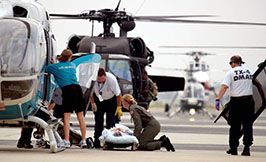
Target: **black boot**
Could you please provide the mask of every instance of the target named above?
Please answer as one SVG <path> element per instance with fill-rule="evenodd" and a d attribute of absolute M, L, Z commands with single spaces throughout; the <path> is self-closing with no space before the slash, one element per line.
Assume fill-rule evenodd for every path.
<path fill-rule="evenodd" d="M 157 140 L 161 141 L 164 141 L 167 137 L 164 135 L 162 136 Z"/>
<path fill-rule="evenodd" d="M 249 146 L 245 146 L 242 153 L 240 154 L 243 156 L 250 156 L 250 150 Z"/>
<path fill-rule="evenodd" d="M 25 143 L 24 146 L 24 148 L 28 149 L 32 149 L 33 147 L 34 146 L 29 143 Z"/>
<path fill-rule="evenodd" d="M 231 148 L 225 152 L 228 154 L 235 155 L 238 155 L 237 148 Z"/>
<path fill-rule="evenodd" d="M 23 148 L 24 146 L 24 142 L 23 142 L 20 140 L 18 140 L 17 144 L 17 148 Z"/>
<path fill-rule="evenodd" d="M 161 146 L 161 147 L 165 147 L 167 151 L 171 151 L 174 152 L 175 150 L 175 149 L 171 143 L 168 137 L 167 137 L 162 141 Z"/>
<path fill-rule="evenodd" d="M 99 138 L 98 140 L 97 137 L 94 141 L 94 148 L 102 148 L 100 144 Z"/>
<path fill-rule="evenodd" d="M 33 147 L 34 146 L 29 143 L 26 143 L 20 141 L 20 139 L 17 143 L 17 148 L 21 148 L 32 149 Z"/>

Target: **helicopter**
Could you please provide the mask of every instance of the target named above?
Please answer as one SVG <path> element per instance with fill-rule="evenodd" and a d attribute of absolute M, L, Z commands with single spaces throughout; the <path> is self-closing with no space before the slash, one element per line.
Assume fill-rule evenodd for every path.
<path fill-rule="evenodd" d="M 67 48 L 71 49 L 74 52 L 87 52 L 90 50 L 88 44 L 95 42 L 97 46 L 95 51 L 102 56 L 101 68 L 102 66 L 107 72 L 111 72 L 116 76 L 123 94 L 127 93 L 132 94 L 138 103 L 142 105 L 143 99 L 142 101 L 143 77 L 143 73 L 146 67 L 150 66 L 154 60 L 154 53 L 146 45 L 144 41 L 141 37 L 127 37 L 127 33 L 134 29 L 137 21 L 144 22 L 176 23 L 192 23 L 217 24 L 253 25 L 265 26 L 265 23 L 234 22 L 220 21 L 212 21 L 192 20 L 182 19 L 180 18 L 195 17 L 209 17 L 212 15 L 194 15 L 172 16 L 134 16 L 124 11 L 120 11 L 119 8 L 121 0 L 119 0 L 117 6 L 113 9 L 87 10 L 82 11 L 80 14 L 70 14 L 54 13 L 50 14 L 52 21 L 61 20 L 88 20 L 92 22 L 92 31 L 94 31 L 94 22 L 101 22 L 103 25 L 103 32 L 96 36 L 90 35 L 82 35 L 72 34 L 69 38 L 67 44 Z M 148 75 L 158 86 L 158 92 L 176 91 L 183 90 L 185 81 L 183 77 L 171 77 L 159 75 Z M 112 26 L 115 24 L 118 25 L 120 31 L 119 36 L 115 36 Z"/>
<path fill-rule="evenodd" d="M 171 117 L 175 114 L 181 112 L 187 112 L 191 115 L 194 115 L 196 113 L 202 113 L 208 115 L 211 119 L 215 118 L 215 115 L 207 111 L 204 107 L 206 106 L 206 102 L 209 98 L 209 94 L 213 89 L 214 88 L 209 85 L 209 76 L 208 72 L 210 71 L 209 65 L 204 61 L 201 61 L 201 57 L 208 55 L 212 55 L 212 54 L 199 51 L 193 51 L 195 52 L 185 53 L 185 55 L 192 56 L 194 60 L 189 62 L 188 67 L 185 71 L 187 75 L 185 90 L 177 94 L 181 95 L 180 96 L 179 101 L 180 103 L 178 108 L 174 111 L 169 114 L 169 117 Z M 173 104 L 178 96 L 179 95 L 175 95 L 171 103 Z"/>
<path fill-rule="evenodd" d="M 150 66 L 154 59 L 154 53 L 146 45 L 143 39 L 139 37 L 127 37 L 127 33 L 135 28 L 135 17 L 133 17 L 124 11 L 118 11 L 121 0 L 120 0 L 117 6 L 114 10 L 110 9 L 93 10 L 74 15 L 68 14 L 50 14 L 51 19 L 86 19 L 86 20 L 103 22 L 103 32 L 97 36 L 93 36 L 77 35 L 73 34 L 68 40 L 67 46 L 73 53 L 86 52 L 90 51 L 90 47 L 87 45 L 93 42 L 96 44 L 96 52 L 100 54 L 102 58 L 100 66 L 108 72 L 112 73 L 117 78 L 122 94 L 132 94 L 138 103 L 139 104 L 144 106 L 148 103 L 143 99 L 142 90 L 144 86 L 143 76 L 146 66 Z M 168 91 L 174 91 L 183 90 L 184 86 L 184 77 L 158 76 L 148 76 L 157 84 L 159 92 Z M 113 23 L 118 23 L 120 30 L 120 36 L 115 38 L 115 34 L 111 32 Z M 170 86 L 162 81 L 166 79 L 175 86 Z"/>
<path fill-rule="evenodd" d="M 47 112 L 47 108 L 53 93 L 55 86 L 55 82 L 53 76 L 45 72 L 44 67 L 49 64 L 51 59 L 56 54 L 56 42 L 50 26 L 50 22 L 49 15 L 44 7 L 39 3 L 35 1 L 0 0 L 0 37 L 0 49 L 1 71 L 0 80 L 1 84 L 0 101 L 0 127 L 33 127 L 40 126 L 46 130 L 49 138 L 49 144 L 51 152 L 57 152 L 63 150 L 61 136 L 58 132 L 57 129 L 60 122 Z M 95 83 L 97 71 L 100 63 L 101 57 L 92 50 L 90 54 L 86 53 L 80 53 L 74 54 L 72 62 L 77 65 L 79 81 L 85 92 L 84 95 L 86 98 L 90 98 L 90 91 Z M 92 44 L 92 49 L 96 48 Z"/>
<path fill-rule="evenodd" d="M 208 100 L 210 91 L 214 88 L 210 86 L 209 81 L 209 74 L 210 68 L 208 64 L 204 61 L 201 60 L 201 57 L 208 55 L 212 55 L 214 54 L 198 51 L 191 51 L 193 52 L 183 53 L 158 53 L 158 55 L 176 55 L 180 54 L 182 55 L 191 56 L 194 60 L 189 62 L 186 69 L 173 69 L 169 68 L 166 70 L 170 71 L 181 71 L 185 72 L 185 86 L 184 91 L 179 91 L 175 94 L 170 103 L 165 105 L 165 111 L 167 115 L 171 118 L 172 116 L 181 112 L 187 112 L 191 115 L 193 115 L 197 113 L 201 113 L 206 114 L 212 119 L 216 116 L 215 115 L 209 112 L 204 108 L 206 105 L 206 101 Z M 175 110 L 171 112 L 169 111 L 172 106 L 173 108 L 173 106 L 177 99 L 178 99 L 178 106 Z M 158 67 L 158 69 L 159 69 L 163 67 Z M 167 68 L 163 68 L 165 71 L 166 69 Z"/>

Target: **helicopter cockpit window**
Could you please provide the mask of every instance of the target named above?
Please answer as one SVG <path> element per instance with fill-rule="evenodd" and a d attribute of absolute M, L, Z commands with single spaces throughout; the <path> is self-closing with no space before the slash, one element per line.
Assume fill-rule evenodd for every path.
<path fill-rule="evenodd" d="M 1 82 L 1 96 L 2 96 L 1 100 L 11 100 L 18 99 L 24 97 L 30 93 L 31 92 L 33 88 L 34 80 L 26 80 L 22 81 L 15 81 L 9 82 L 11 81 L 5 81 Z"/>
<path fill-rule="evenodd" d="M 132 80 L 130 72 L 130 68 L 129 63 L 128 61 L 120 60 L 109 60 L 108 63 L 108 71 L 112 73 L 116 76 L 122 79 L 124 79 L 131 82 Z"/>
<path fill-rule="evenodd" d="M 24 22 L 14 19 L 5 19 L 0 22 L 1 29 L 0 27 L 0 54 L 1 70 L 1 74 L 3 77 L 28 76 L 34 75 L 40 72 L 44 63 L 45 63 L 46 48 L 44 32 L 41 26 L 37 25 L 37 23 L 28 21 Z M 28 23 L 29 27 L 26 26 Z"/>

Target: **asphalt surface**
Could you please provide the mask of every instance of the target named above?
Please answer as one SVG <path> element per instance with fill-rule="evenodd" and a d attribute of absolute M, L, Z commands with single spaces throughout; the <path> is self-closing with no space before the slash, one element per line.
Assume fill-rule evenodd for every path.
<path fill-rule="evenodd" d="M 251 157 L 245 157 L 240 155 L 243 148 L 242 139 L 240 142 L 241 144 L 238 150 L 238 156 L 227 155 L 225 152 L 228 148 L 228 135 L 229 127 L 223 118 L 214 124 L 212 120 L 205 114 L 198 114 L 191 116 L 186 113 L 175 114 L 172 118 L 167 117 L 162 108 L 155 108 L 155 107 L 151 109 L 151 113 L 158 119 L 161 124 L 161 131 L 158 137 L 164 134 L 169 137 L 176 150 L 175 152 L 168 152 L 164 149 L 156 151 L 133 151 L 129 148 L 116 148 L 113 150 L 91 149 L 81 149 L 77 146 L 73 146 L 69 149 L 55 153 L 51 153 L 49 149 L 36 148 L 30 149 L 20 149 L 16 148 L 16 142 L 20 134 L 20 128 L 0 128 L 0 162 L 32 162 L 52 161 L 59 162 L 77 162 L 81 161 L 106 162 L 132 161 L 136 162 L 149 161 L 155 162 L 160 161 L 178 161 L 191 162 L 195 161 L 210 162 L 222 162 L 226 161 L 243 162 L 262 162 L 266 160 L 266 112 L 263 113 L 254 124 L 254 143 L 251 149 Z M 92 137 L 94 120 L 92 112 L 88 112 L 86 116 L 87 128 L 87 137 Z M 133 123 L 131 122 L 129 113 L 124 112 L 121 123 L 133 129 Z M 78 123 L 74 114 L 71 118 L 73 128 L 79 131 Z M 212 111 L 216 115 L 219 113 Z M 34 137 L 31 141 L 35 142 Z"/>

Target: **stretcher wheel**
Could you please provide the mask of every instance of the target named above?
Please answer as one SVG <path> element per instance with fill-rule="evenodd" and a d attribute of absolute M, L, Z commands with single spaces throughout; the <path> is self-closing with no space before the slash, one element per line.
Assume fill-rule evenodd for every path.
<path fill-rule="evenodd" d="M 133 143 L 131 149 L 133 151 L 134 151 L 138 148 L 137 147 L 136 143 Z"/>
<path fill-rule="evenodd" d="M 105 142 L 103 145 L 103 150 L 106 150 L 107 146 L 107 144 Z"/>

